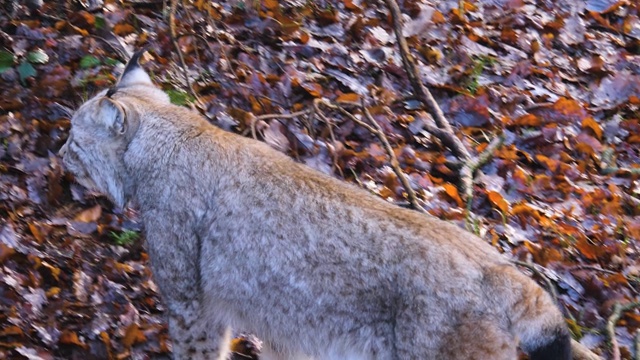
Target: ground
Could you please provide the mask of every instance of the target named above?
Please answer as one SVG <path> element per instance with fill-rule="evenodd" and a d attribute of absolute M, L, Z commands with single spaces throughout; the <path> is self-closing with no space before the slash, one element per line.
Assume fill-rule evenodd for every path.
<path fill-rule="evenodd" d="M 148 44 L 149 50 L 141 63 L 175 103 L 204 113 L 215 125 L 256 138 L 317 169 L 359 185 L 402 207 L 415 202 L 434 216 L 450 220 L 482 236 L 555 296 L 577 341 L 607 358 L 633 358 L 640 315 L 636 310 L 640 271 L 638 244 L 640 237 L 640 5 L 631 0 L 566 0 L 398 1 L 403 15 L 403 32 L 418 66 L 419 81 L 429 87 L 464 147 L 475 157 L 497 138 L 505 139 L 475 174 L 471 198 L 466 197 L 455 163 L 459 159 L 441 138 L 428 131 L 434 120 L 412 91 L 385 1 L 182 1 L 177 7 L 159 0 L 64 2 L 2 0 L 0 16 L 0 359 L 126 359 L 168 358 L 171 346 L 162 317 L 164 309 L 147 264 L 142 228 L 134 209 L 117 209 L 100 195 L 86 191 L 64 172 L 56 152 L 65 141 L 71 124 L 62 107 L 75 108 L 98 90 L 113 84 L 130 53 Z M 364 122 L 361 99 L 384 134 L 383 139 L 341 111 L 322 104 L 338 104 Z M 256 351 L 241 348 L 258 342 L 238 341 L 234 349 L 252 358 Z M 619 305 L 627 305 L 617 318 L 608 319 Z M 416 197 L 398 180 L 405 175 Z"/>

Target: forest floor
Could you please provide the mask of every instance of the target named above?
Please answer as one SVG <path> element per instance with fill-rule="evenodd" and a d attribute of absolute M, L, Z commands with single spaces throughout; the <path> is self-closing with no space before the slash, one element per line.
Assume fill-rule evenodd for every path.
<path fill-rule="evenodd" d="M 170 350 L 162 302 L 153 283 L 135 210 L 114 208 L 106 199 L 79 186 L 64 171 L 56 153 L 66 139 L 71 124 L 59 105 L 75 108 L 97 91 L 113 84 L 131 52 L 150 45 L 142 64 L 176 104 L 197 108 L 222 128 L 258 138 L 309 166 L 359 185 L 388 200 L 406 207 L 416 203 L 434 216 L 452 221 L 482 236 L 555 296 L 577 341 L 606 358 L 636 359 L 640 314 L 637 309 L 640 286 L 640 5 L 634 0 L 562 0 L 398 1 L 404 17 L 403 31 L 419 70 L 419 81 L 428 86 L 464 147 L 476 157 L 498 136 L 504 139 L 475 175 L 470 199 L 463 191 L 459 168 L 450 165 L 460 157 L 434 131 L 431 113 L 412 92 L 385 1 L 341 0 L 184 1 L 172 11 L 169 0 L 44 2 L 2 0 L 0 14 L 0 359 L 126 359 L 168 358 Z M 365 121 L 360 100 L 383 132 L 382 138 L 355 120 Z M 251 341 L 235 341 L 234 348 L 242 358 L 256 358 Z M 400 180 L 406 175 L 412 195 Z"/>

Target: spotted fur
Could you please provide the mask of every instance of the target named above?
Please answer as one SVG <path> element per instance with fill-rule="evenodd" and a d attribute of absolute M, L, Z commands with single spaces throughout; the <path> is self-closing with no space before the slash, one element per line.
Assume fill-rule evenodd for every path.
<path fill-rule="evenodd" d="M 136 61 L 128 64 L 124 75 L 113 89 L 104 91 L 80 107 L 74 115 L 69 139 L 61 151 L 66 166 L 81 183 L 107 194 L 119 207 L 131 202 L 139 207 L 145 226 L 152 271 L 168 309 L 175 359 L 225 359 L 228 353 L 230 327 L 253 332 L 265 341 L 264 359 L 515 359 L 517 343 L 535 359 L 570 359 L 569 335 L 561 314 L 549 296 L 539 286 L 518 271 L 484 241 L 450 223 L 392 205 L 364 191 L 295 162 L 265 144 L 217 129 L 191 110 L 170 104 L 166 95 L 153 85 Z"/>

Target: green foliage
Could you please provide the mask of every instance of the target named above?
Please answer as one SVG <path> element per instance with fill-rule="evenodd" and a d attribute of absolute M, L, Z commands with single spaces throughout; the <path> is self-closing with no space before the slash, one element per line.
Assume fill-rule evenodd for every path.
<path fill-rule="evenodd" d="M 166 91 L 166 92 L 170 99 L 171 103 L 176 104 L 174 105 L 184 106 L 196 100 L 190 95 L 184 91 L 176 89 L 170 89 Z"/>
<path fill-rule="evenodd" d="M 96 16 L 95 19 L 95 23 L 94 25 L 96 29 L 102 29 L 106 27 L 106 22 L 104 17 L 100 16 Z"/>
<path fill-rule="evenodd" d="M 36 76 L 37 72 L 33 65 L 26 61 L 23 61 L 18 67 L 17 69 L 19 74 L 21 83 L 25 85 L 25 81 L 27 78 Z"/>
<path fill-rule="evenodd" d="M 104 59 L 104 64 L 110 66 L 114 66 L 121 62 L 118 61 L 118 60 L 111 58 L 108 58 Z"/>
<path fill-rule="evenodd" d="M 120 233 L 112 232 L 109 234 L 114 243 L 121 246 L 128 246 L 132 244 L 139 238 L 139 234 L 135 231 L 129 230 L 125 230 Z"/>
<path fill-rule="evenodd" d="M 468 91 L 472 94 L 476 94 L 479 87 L 478 81 L 479 77 L 487 66 L 491 66 L 497 62 L 496 59 L 489 56 L 480 56 L 482 57 L 475 58 L 469 79 L 468 79 L 466 87 Z"/>
<path fill-rule="evenodd" d="M 11 52 L 5 51 L 0 51 L 0 73 L 2 73 L 6 71 L 12 67 L 15 61 L 15 57 Z"/>
<path fill-rule="evenodd" d="M 82 57 L 79 64 L 81 68 L 85 69 L 97 66 L 101 64 L 101 61 L 96 57 L 92 55 L 87 55 L 83 57 Z"/>

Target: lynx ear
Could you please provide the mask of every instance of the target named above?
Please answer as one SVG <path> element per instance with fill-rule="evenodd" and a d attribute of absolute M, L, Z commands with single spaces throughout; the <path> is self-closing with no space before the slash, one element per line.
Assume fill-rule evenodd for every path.
<path fill-rule="evenodd" d="M 126 115 L 123 107 L 115 101 L 107 97 L 106 97 L 99 100 L 98 106 L 99 108 L 98 114 L 99 118 L 104 124 L 116 136 L 124 134 L 127 129 Z"/>
<path fill-rule="evenodd" d="M 116 85 L 118 87 L 125 87 L 129 86 L 133 84 L 141 84 L 152 85 L 152 81 L 148 75 L 140 65 L 139 61 L 142 55 L 146 52 L 146 48 L 144 48 L 133 54 L 132 56 L 125 66 L 125 68 Z"/>

